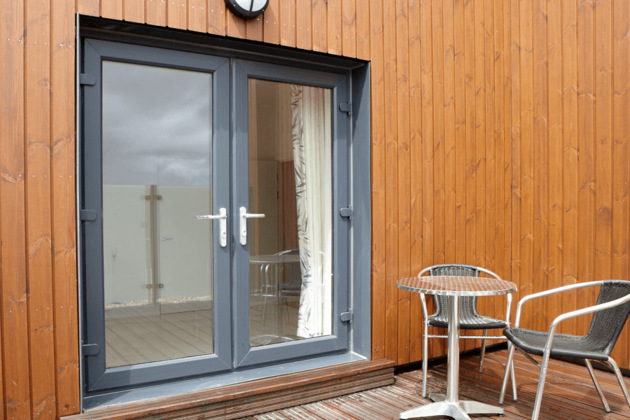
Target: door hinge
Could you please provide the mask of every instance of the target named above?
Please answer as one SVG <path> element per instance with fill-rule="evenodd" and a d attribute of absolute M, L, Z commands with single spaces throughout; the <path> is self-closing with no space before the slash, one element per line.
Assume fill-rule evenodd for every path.
<path fill-rule="evenodd" d="M 83 344 L 82 347 L 82 352 L 83 356 L 94 356 L 98 354 L 99 352 L 99 348 L 98 344 Z"/>
<path fill-rule="evenodd" d="M 340 318 L 341 322 L 351 322 L 353 317 L 353 315 L 352 311 L 347 311 L 349 312 L 344 312 L 340 314 Z"/>
<path fill-rule="evenodd" d="M 351 102 L 340 102 L 339 105 L 339 109 L 340 111 L 348 114 L 349 115 L 353 114 L 352 113 L 352 106 Z"/>
<path fill-rule="evenodd" d="M 80 211 L 80 220 L 83 221 L 93 221 L 97 220 L 98 214 L 95 210 L 85 209 L 81 210 Z"/>
<path fill-rule="evenodd" d="M 340 213 L 341 217 L 347 218 L 351 218 L 353 211 L 352 207 L 350 206 L 351 207 L 342 208 L 340 209 Z"/>
<path fill-rule="evenodd" d="M 96 78 L 93 74 L 85 73 L 81 73 L 79 77 L 79 81 L 80 85 L 83 85 L 92 86 L 96 85 Z"/>

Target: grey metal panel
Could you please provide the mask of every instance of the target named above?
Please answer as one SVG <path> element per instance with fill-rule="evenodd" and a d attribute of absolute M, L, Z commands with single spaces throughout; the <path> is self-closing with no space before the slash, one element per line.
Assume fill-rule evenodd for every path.
<path fill-rule="evenodd" d="M 83 247 L 82 251 L 83 265 L 82 280 L 84 293 L 85 322 L 83 328 L 83 344 L 97 344 L 101 351 L 95 355 L 86 357 L 85 366 L 87 391 L 129 386 L 190 375 L 226 370 L 231 368 L 229 300 L 217 300 L 214 310 L 216 354 L 158 363 L 153 363 L 110 369 L 106 369 L 105 354 L 105 329 L 103 289 L 102 183 L 101 114 L 102 75 L 101 71 L 103 59 L 141 64 L 165 66 L 170 68 L 209 72 L 214 73 L 213 81 L 215 96 L 214 100 L 228 97 L 229 75 L 229 60 L 196 54 L 89 39 L 84 39 L 84 65 L 83 72 L 95 76 L 96 84 L 83 86 L 83 122 L 81 167 L 82 183 L 79 200 L 82 209 L 94 210 L 95 220 L 83 222 L 81 232 Z M 224 106 L 213 106 L 213 172 L 215 184 L 213 204 L 214 210 L 227 205 L 230 184 L 226 179 L 229 148 L 228 109 Z M 229 252 L 218 245 L 218 235 L 214 236 L 215 279 L 229 278 Z M 214 281 L 215 295 L 229 295 L 229 287 L 225 281 Z"/>
<path fill-rule="evenodd" d="M 366 357 L 371 357 L 371 224 L 371 173 L 370 169 L 371 155 L 370 108 L 370 69 L 368 64 L 352 71 L 352 101 L 353 105 L 352 116 L 352 166 L 351 170 L 352 182 L 352 205 L 353 209 L 352 222 L 352 288 L 351 295 L 353 312 L 352 335 L 352 350 Z"/>

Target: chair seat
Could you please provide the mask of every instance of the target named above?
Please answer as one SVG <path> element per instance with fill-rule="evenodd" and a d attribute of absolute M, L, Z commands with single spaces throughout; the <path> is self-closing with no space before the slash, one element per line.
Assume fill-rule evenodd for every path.
<path fill-rule="evenodd" d="M 555 358 L 576 358 L 608 361 L 608 354 L 602 350 L 607 343 L 600 343 L 587 336 L 578 336 L 562 334 L 555 334 L 554 337 L 550 357 Z M 548 336 L 548 332 L 544 332 L 519 328 L 506 328 L 503 332 L 508 339 L 518 347 L 529 353 L 537 355 L 543 355 L 544 349 Z"/>
<path fill-rule="evenodd" d="M 506 322 L 495 318 L 479 315 L 460 316 L 460 329 L 494 329 L 505 328 L 508 326 Z M 428 324 L 433 327 L 448 328 L 448 321 L 446 316 L 433 315 L 429 317 Z"/>

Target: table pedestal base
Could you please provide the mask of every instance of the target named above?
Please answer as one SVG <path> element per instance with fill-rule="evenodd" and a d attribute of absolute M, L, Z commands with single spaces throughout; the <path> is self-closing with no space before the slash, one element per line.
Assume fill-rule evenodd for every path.
<path fill-rule="evenodd" d="M 400 419 L 422 418 L 431 417 L 440 417 L 447 416 L 455 419 L 470 420 L 469 415 L 478 415 L 482 414 L 491 415 L 503 415 L 503 409 L 495 406 L 474 401 L 460 401 L 452 402 L 446 401 L 445 395 L 437 394 L 431 394 L 430 398 L 435 401 L 434 403 L 406 411 L 400 414 Z"/>

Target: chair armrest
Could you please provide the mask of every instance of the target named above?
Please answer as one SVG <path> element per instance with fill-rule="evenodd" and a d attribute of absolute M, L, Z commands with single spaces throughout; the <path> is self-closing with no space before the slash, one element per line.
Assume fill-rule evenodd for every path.
<path fill-rule="evenodd" d="M 429 316 L 428 310 L 426 302 L 425 294 L 423 293 L 419 293 L 420 297 L 423 311 L 423 315 L 425 323 L 425 325 Z"/>
<path fill-rule="evenodd" d="M 603 281 L 597 281 L 578 283 L 573 284 L 547 290 L 536 293 L 531 294 L 521 298 L 517 305 L 515 321 L 514 327 L 519 327 L 520 323 L 520 317 L 523 305 L 527 302 L 534 299 L 545 297 L 550 295 L 580 288 L 590 287 L 602 285 L 605 282 Z"/>
<path fill-rule="evenodd" d="M 569 319 L 574 318 L 596 312 L 608 309 L 630 302 L 630 294 L 612 301 L 607 302 L 576 310 L 566 313 L 560 315 L 553 320 L 550 326 L 548 334 L 549 334 L 545 348 L 546 353 L 551 347 L 556 329 L 560 323 Z"/>

